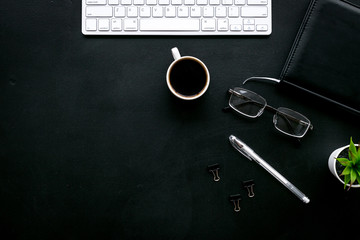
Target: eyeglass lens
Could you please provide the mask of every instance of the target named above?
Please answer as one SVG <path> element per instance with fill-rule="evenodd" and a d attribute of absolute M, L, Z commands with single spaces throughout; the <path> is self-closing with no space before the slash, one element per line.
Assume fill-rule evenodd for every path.
<path fill-rule="evenodd" d="M 248 90 L 240 88 L 234 88 L 234 90 L 233 94 L 231 94 L 229 102 L 230 107 L 244 115 L 249 117 L 254 118 L 262 114 L 263 111 L 266 105 L 267 104 L 265 99 L 257 94 Z"/>
<path fill-rule="evenodd" d="M 281 107 L 277 109 L 277 113 L 273 116 L 273 121 L 275 128 L 284 133 L 295 137 L 303 137 L 309 128 L 310 126 L 310 122 L 305 116 L 290 109 L 282 107 Z"/>

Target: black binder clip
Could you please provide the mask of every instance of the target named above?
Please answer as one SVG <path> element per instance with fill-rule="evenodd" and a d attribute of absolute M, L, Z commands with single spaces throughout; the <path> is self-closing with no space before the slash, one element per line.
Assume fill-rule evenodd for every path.
<path fill-rule="evenodd" d="M 240 194 L 236 194 L 234 195 L 230 195 L 229 199 L 232 203 L 233 201 L 234 206 L 234 210 L 235 212 L 239 212 L 241 210 L 240 207 L 240 202 L 242 199 Z"/>
<path fill-rule="evenodd" d="M 214 178 L 213 178 L 215 182 L 219 181 L 220 180 L 219 173 L 220 165 L 216 163 L 217 164 L 209 165 L 207 168 L 208 171 L 212 173 Z"/>
<path fill-rule="evenodd" d="M 254 184 L 255 186 L 254 180 L 246 180 L 248 181 L 243 181 L 243 185 L 245 189 L 246 188 L 248 192 L 248 197 L 250 197 L 251 198 L 255 196 L 254 191 Z"/>

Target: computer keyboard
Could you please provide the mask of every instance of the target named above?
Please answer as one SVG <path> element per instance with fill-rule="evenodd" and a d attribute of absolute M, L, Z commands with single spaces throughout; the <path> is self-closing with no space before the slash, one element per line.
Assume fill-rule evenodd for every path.
<path fill-rule="evenodd" d="M 82 33 L 85 35 L 267 35 L 271 34 L 272 29 L 271 0 L 82 0 Z"/>

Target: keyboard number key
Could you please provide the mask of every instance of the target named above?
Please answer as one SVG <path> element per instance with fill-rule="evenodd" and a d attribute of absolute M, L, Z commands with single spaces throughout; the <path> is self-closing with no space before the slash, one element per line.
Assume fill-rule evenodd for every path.
<path fill-rule="evenodd" d="M 89 31 L 96 31 L 97 29 L 97 20 L 95 19 L 86 19 L 86 30 Z"/>

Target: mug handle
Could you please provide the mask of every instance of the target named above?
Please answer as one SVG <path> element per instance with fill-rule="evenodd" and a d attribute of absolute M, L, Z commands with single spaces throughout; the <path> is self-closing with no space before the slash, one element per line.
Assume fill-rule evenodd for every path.
<path fill-rule="evenodd" d="M 176 60 L 180 58 L 181 58 L 180 52 L 179 51 L 177 47 L 172 48 L 171 50 L 174 60 Z"/>

